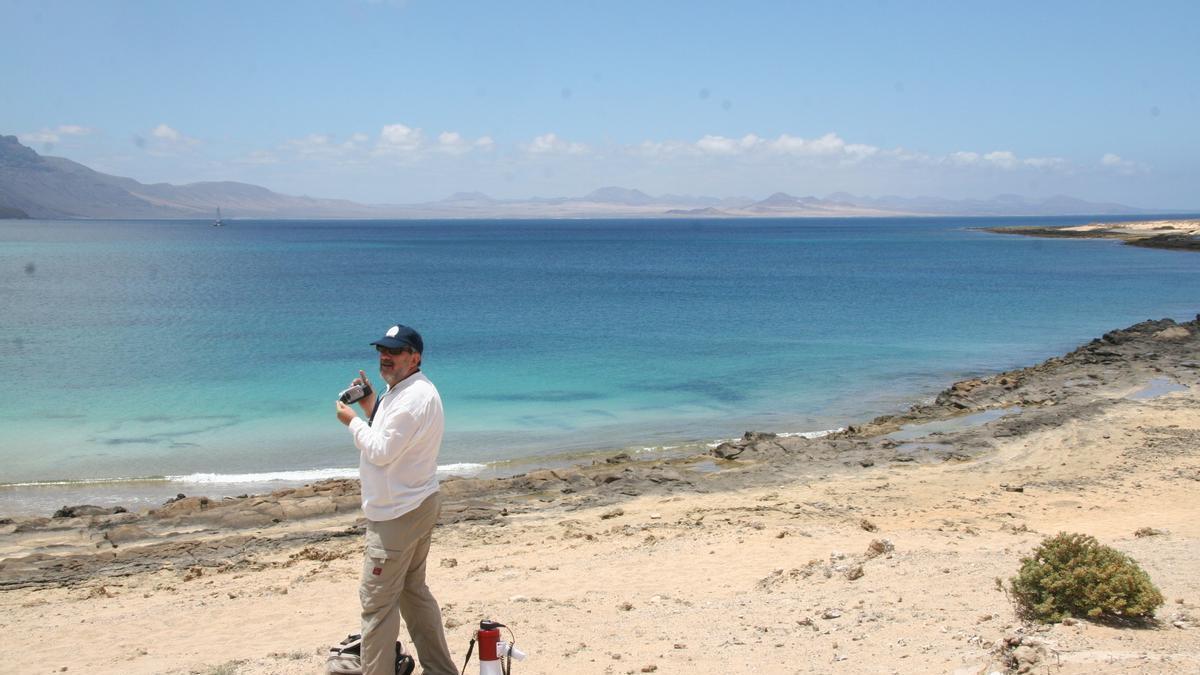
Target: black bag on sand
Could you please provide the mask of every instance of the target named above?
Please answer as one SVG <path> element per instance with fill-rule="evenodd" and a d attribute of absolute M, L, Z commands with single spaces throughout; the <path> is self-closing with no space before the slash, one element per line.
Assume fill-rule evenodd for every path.
<path fill-rule="evenodd" d="M 326 662 L 326 674 L 331 675 L 361 675 L 362 671 L 361 656 L 361 646 L 362 638 L 361 634 L 354 634 L 348 636 L 337 645 L 330 647 Z M 412 657 L 404 652 L 402 644 L 397 640 L 396 647 L 396 675 L 411 675 L 415 668 L 415 663 Z"/>

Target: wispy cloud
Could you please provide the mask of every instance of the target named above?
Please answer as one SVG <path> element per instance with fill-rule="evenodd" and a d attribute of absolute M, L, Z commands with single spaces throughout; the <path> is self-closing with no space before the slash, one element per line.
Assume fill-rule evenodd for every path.
<path fill-rule="evenodd" d="M 153 155 L 166 156 L 182 154 L 190 151 L 200 145 L 200 141 L 185 134 L 165 123 L 160 123 L 144 135 L 134 135 L 133 141 L 135 145 Z"/>
<path fill-rule="evenodd" d="M 454 131 L 443 131 L 431 139 L 422 129 L 401 123 L 383 125 L 375 137 L 359 131 L 343 138 L 324 133 L 315 133 L 287 140 L 268 150 L 256 150 L 242 157 L 241 163 L 274 163 L 284 158 L 314 161 L 328 161 L 340 164 L 368 164 L 386 160 L 413 162 L 439 155 L 460 156 L 472 153 L 488 153 L 496 147 L 495 141 L 488 135 L 473 139 Z"/>
<path fill-rule="evenodd" d="M 1011 151 L 1004 150 L 984 153 L 969 151 L 960 151 L 949 154 L 942 160 L 947 164 L 965 167 L 975 167 L 996 168 L 1010 170 L 1022 168 L 1047 169 L 1060 169 L 1068 167 L 1068 162 L 1062 158 L 1050 157 L 1043 157 L 1021 158 Z"/>
<path fill-rule="evenodd" d="M 1100 164 L 1106 169 L 1114 171 L 1123 175 L 1130 175 L 1148 172 L 1148 167 L 1141 163 L 1125 159 L 1114 153 L 1106 153 L 1101 157 Z"/>
<path fill-rule="evenodd" d="M 588 154 L 590 149 L 586 144 L 570 141 L 559 137 L 556 133 L 551 132 L 535 137 L 531 142 L 521 145 L 525 152 L 531 155 L 581 155 Z"/>
<path fill-rule="evenodd" d="M 338 141 L 334 136 L 326 134 L 311 134 L 301 138 L 288 140 L 283 143 L 280 150 L 301 158 L 326 158 L 337 159 L 347 157 L 365 148 L 369 140 L 368 135 L 356 132 L 343 141 Z"/>
<path fill-rule="evenodd" d="M 53 128 L 44 128 L 37 131 L 17 134 L 20 141 L 27 144 L 53 144 L 61 142 L 64 136 L 84 136 L 92 133 L 92 129 L 79 125 L 61 125 Z"/>
<path fill-rule="evenodd" d="M 1010 170 L 1027 169 L 1050 170 L 1069 169 L 1069 161 L 1055 157 L 1020 157 L 1011 151 L 1001 150 L 987 152 L 959 151 L 940 156 L 902 148 L 885 149 L 871 144 L 848 142 L 835 132 L 811 138 L 785 134 L 772 139 L 750 133 L 737 138 L 706 134 L 694 142 L 671 140 L 661 141 L 649 140 L 625 149 L 629 155 L 659 159 L 675 159 L 691 157 L 740 158 L 776 163 L 780 161 L 816 165 L 851 165 L 872 163 L 941 166 L 963 169 L 997 169 Z"/>

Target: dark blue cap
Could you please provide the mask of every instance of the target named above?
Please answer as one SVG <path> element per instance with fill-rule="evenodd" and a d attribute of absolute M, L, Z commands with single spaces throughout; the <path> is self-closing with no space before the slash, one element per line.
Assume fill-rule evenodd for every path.
<path fill-rule="evenodd" d="M 423 339 L 417 331 L 407 326 L 401 324 L 397 324 L 389 328 L 384 337 L 370 344 L 392 349 L 410 348 L 418 353 L 423 353 Z"/>

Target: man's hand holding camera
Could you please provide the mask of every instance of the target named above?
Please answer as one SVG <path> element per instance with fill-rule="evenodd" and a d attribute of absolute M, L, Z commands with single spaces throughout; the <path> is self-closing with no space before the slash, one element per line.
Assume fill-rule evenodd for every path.
<path fill-rule="evenodd" d="M 376 402 L 371 385 L 364 371 L 360 370 L 359 377 L 352 381 L 349 388 L 343 391 L 336 402 L 336 413 L 338 418 L 344 425 L 348 425 L 358 414 L 347 404 L 357 402 L 363 411 L 365 416 L 370 417 L 374 410 Z"/>

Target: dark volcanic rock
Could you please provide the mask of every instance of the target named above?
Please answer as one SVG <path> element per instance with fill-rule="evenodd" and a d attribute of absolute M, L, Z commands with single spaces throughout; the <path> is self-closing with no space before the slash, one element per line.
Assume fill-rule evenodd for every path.
<path fill-rule="evenodd" d="M 126 512 L 125 508 L 120 506 L 108 508 L 91 505 L 79 505 L 75 506 L 64 506 L 56 511 L 53 515 L 53 518 L 70 518 L 86 516 L 95 516 L 117 514 Z"/>

